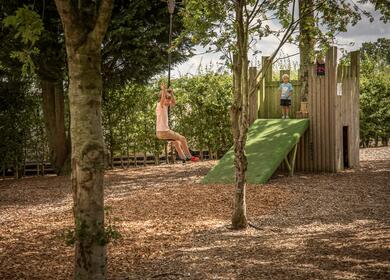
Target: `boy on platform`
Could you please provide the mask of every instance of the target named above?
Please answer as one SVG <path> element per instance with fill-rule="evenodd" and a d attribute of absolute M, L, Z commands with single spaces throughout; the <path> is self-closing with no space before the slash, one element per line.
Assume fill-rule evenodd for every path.
<path fill-rule="evenodd" d="M 289 117 L 289 112 L 291 104 L 291 97 L 293 92 L 293 88 L 290 82 L 289 81 L 289 76 L 285 73 L 282 77 L 282 82 L 279 89 L 280 89 L 280 105 L 282 108 L 283 113 L 282 118 L 283 119 L 288 119 Z"/>

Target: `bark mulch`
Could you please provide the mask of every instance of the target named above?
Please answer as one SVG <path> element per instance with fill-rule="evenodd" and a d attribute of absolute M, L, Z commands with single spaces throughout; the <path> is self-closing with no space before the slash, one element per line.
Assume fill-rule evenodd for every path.
<path fill-rule="evenodd" d="M 312 174 L 298 173 L 292 178 L 277 174 L 268 184 L 261 186 L 249 185 L 247 192 L 248 216 L 254 226 L 244 231 L 232 231 L 227 228 L 232 206 L 233 186 L 213 185 L 202 185 L 198 182 L 216 162 L 205 162 L 194 164 L 151 167 L 109 171 L 106 176 L 105 185 L 106 204 L 110 209 L 110 217 L 123 237 L 108 246 L 108 279 L 390 279 L 390 147 L 361 150 L 361 168 L 336 174 Z M 46 177 L 0 181 L 0 279 L 72 279 L 73 249 L 65 245 L 61 235 L 72 226 L 70 178 Z"/>

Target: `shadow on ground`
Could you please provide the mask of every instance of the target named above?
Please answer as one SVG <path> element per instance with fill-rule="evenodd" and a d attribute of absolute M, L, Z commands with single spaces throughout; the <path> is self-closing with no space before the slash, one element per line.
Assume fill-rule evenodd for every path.
<path fill-rule="evenodd" d="M 293 196 L 287 205 L 273 209 L 270 213 L 259 216 L 252 216 L 252 222 L 260 228 L 233 232 L 222 225 L 194 232 L 191 241 L 179 247 L 172 247 L 159 257 L 144 262 L 142 266 L 121 277 L 125 279 L 298 279 L 390 279 L 390 184 L 390 160 L 362 162 L 361 170 L 351 170 L 338 174 L 311 175 L 302 173 L 293 178 L 278 177 L 265 186 L 259 188 L 280 188 L 289 192 Z"/>
<path fill-rule="evenodd" d="M 299 173 L 293 178 L 277 175 L 265 186 L 248 186 L 248 217 L 259 229 L 250 228 L 244 231 L 232 231 L 226 228 L 230 218 L 234 188 L 230 185 L 200 185 L 199 181 L 214 163 L 208 162 L 184 166 L 180 165 L 109 171 L 106 177 L 106 204 L 111 207 L 115 223 L 123 237 L 108 246 L 108 279 L 318 279 L 390 279 L 390 185 L 390 156 L 379 159 L 376 155 L 363 162 L 361 170 L 350 170 L 337 174 L 309 174 Z M 68 178 L 43 178 L 23 180 L 20 189 L 17 181 L 0 187 L 0 279 L 70 279 L 72 274 L 73 249 L 65 246 L 60 235 L 73 225 L 71 210 L 71 198 Z"/>

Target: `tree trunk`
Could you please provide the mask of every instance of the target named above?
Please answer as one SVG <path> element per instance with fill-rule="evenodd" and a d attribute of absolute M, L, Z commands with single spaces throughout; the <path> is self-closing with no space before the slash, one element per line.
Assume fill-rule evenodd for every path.
<path fill-rule="evenodd" d="M 235 157 L 234 161 L 235 167 L 235 185 L 234 208 L 232 216 L 232 229 L 242 229 L 247 227 L 246 206 L 245 191 L 246 193 L 246 181 L 247 159 L 245 153 L 246 136 L 249 124 L 248 115 L 249 103 L 248 105 L 249 90 L 248 67 L 249 69 L 248 58 L 248 34 L 244 17 L 244 9 L 245 1 L 238 1 L 236 2 L 237 42 L 237 47 L 238 53 L 233 64 L 234 78 L 234 103 L 231 108 L 232 131 L 234 142 Z"/>
<path fill-rule="evenodd" d="M 104 280 L 106 273 L 106 248 L 107 238 L 104 225 L 104 211 L 103 178 L 105 166 L 105 153 L 101 117 L 102 87 L 101 64 L 101 45 L 108 26 L 113 6 L 113 0 L 101 0 L 97 9 L 97 1 L 89 0 L 79 1 L 78 7 L 74 5 L 72 0 L 55 0 L 56 6 L 61 18 L 64 29 L 69 75 L 69 97 L 71 121 L 72 161 L 72 187 L 74 204 L 73 208 L 75 221 L 75 246 L 74 279 Z"/>
<path fill-rule="evenodd" d="M 69 90 L 71 118 L 72 158 L 72 184 L 74 203 L 74 213 L 76 225 L 76 233 L 78 237 L 76 242 L 75 265 L 75 279 L 105 279 L 106 255 L 106 250 L 101 241 L 104 236 L 103 186 L 104 158 L 104 148 L 101 121 L 101 90 L 102 82 L 100 70 L 100 50 L 93 52 L 85 48 L 79 48 L 69 60 L 70 85 Z"/>
<path fill-rule="evenodd" d="M 54 168 L 57 175 L 66 175 L 70 173 L 70 163 L 69 159 L 70 155 L 69 142 L 67 138 L 65 124 L 65 119 L 64 115 L 65 111 L 64 106 L 64 98 L 62 81 L 54 81 L 43 79 L 41 81 L 43 103 L 42 105 L 46 132 L 48 140 L 50 156 L 50 160 Z"/>
<path fill-rule="evenodd" d="M 314 5 L 313 0 L 299 0 L 299 15 L 301 19 L 299 25 L 300 32 L 299 39 L 300 61 L 300 78 L 302 85 L 301 93 L 301 97 L 302 101 L 306 102 L 308 98 L 308 66 L 314 63 L 315 32 L 314 34 L 315 25 L 314 12 L 315 11 L 311 11 Z"/>
<path fill-rule="evenodd" d="M 382 137 L 382 145 L 384 146 L 388 146 L 389 138 L 387 137 Z"/>

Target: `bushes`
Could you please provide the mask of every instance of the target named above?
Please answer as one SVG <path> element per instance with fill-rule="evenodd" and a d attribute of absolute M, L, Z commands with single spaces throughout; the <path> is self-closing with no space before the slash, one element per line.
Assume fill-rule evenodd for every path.
<path fill-rule="evenodd" d="M 383 145 L 387 145 L 390 137 L 390 75 L 379 74 L 381 75 L 373 75 L 369 78 L 363 79 L 361 86 L 360 106 L 361 106 L 360 118 L 361 126 L 361 144 L 366 147 L 368 147 L 372 141 L 376 147 L 380 139 Z"/>
<path fill-rule="evenodd" d="M 171 128 L 186 136 L 191 147 L 196 150 L 208 150 L 221 156 L 233 144 L 230 132 L 230 120 L 228 107 L 231 103 L 231 77 L 227 74 L 206 73 L 191 77 L 182 77 L 173 82 L 177 104 L 171 111 Z M 105 141 L 112 156 L 126 155 L 141 153 L 159 154 L 163 148 L 163 142 L 156 139 L 155 134 L 155 110 L 157 103 L 159 88 L 158 83 L 150 85 L 139 85 L 130 83 L 122 90 L 109 92 L 104 98 L 103 107 L 103 122 Z"/>
<path fill-rule="evenodd" d="M 191 146 L 201 151 L 206 150 L 217 156 L 221 156 L 231 147 L 232 143 L 231 129 L 229 111 L 229 107 L 232 101 L 232 83 L 231 76 L 226 74 L 207 73 L 193 77 L 185 77 L 175 81 L 175 92 L 178 104 L 173 111 L 173 128 L 187 137 Z"/>
<path fill-rule="evenodd" d="M 112 158 L 115 156 L 132 155 L 138 152 L 155 154 L 162 149 L 162 143 L 155 138 L 155 107 L 157 98 L 157 91 L 151 86 L 145 86 L 134 84 L 128 84 L 123 90 L 111 91 L 104 97 L 103 108 L 103 129 L 105 141 Z"/>
<path fill-rule="evenodd" d="M 35 92 L 28 89 L 26 82 L 22 80 L 17 76 L 8 75 L 4 78 L 4 72 L 0 71 L 0 169 L 3 175 L 7 169 L 12 169 L 16 177 L 22 176 L 22 165 L 27 161 L 35 160 L 40 162 L 43 161 L 44 151 L 47 145 L 44 131 L 44 127 L 42 115 L 39 104 L 40 102 L 39 95 Z"/>
<path fill-rule="evenodd" d="M 201 151 L 210 150 L 214 156 L 221 156 L 232 146 L 232 140 L 230 126 L 229 108 L 232 96 L 231 87 L 232 83 L 231 78 L 228 74 L 218 74 L 209 72 L 192 77 L 183 77 L 174 81 L 175 94 L 178 102 L 177 106 L 171 110 L 171 128 L 186 136 L 192 149 Z M 121 90 L 104 92 L 102 122 L 105 142 L 112 158 L 119 156 L 131 156 L 135 154 L 159 154 L 163 149 L 165 142 L 157 140 L 155 133 L 155 110 L 157 103 L 159 88 L 159 84 L 141 85 L 130 83 Z M 47 152 L 48 150 L 41 107 L 40 94 L 18 78 L 11 80 L 9 74 L 7 79 L 0 79 L 0 121 L 1 125 L 0 142 L 0 176 L 7 167 L 13 170 L 21 169 L 26 161 L 42 163 L 48 158 Z M 0 78 L 4 72 L 0 71 Z"/>
<path fill-rule="evenodd" d="M 367 147 L 373 143 L 376 147 L 380 141 L 387 146 L 390 136 L 390 53 L 387 47 L 390 43 L 390 39 L 381 38 L 374 42 L 363 43 L 361 54 L 362 61 L 361 64 L 361 80 L 360 111 L 360 129 L 361 145 Z"/>

